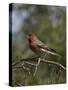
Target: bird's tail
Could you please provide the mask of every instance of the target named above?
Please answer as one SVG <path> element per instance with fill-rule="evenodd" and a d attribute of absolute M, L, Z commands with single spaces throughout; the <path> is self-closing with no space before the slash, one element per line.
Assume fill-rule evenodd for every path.
<path fill-rule="evenodd" d="M 53 53 L 50 54 L 60 57 L 62 57 L 60 54 L 56 53 L 51 52 Z"/>

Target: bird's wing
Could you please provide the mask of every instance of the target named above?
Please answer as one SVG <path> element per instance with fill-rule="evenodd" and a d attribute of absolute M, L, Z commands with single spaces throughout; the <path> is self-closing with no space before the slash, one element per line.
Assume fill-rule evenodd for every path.
<path fill-rule="evenodd" d="M 46 45 L 40 41 L 38 41 L 37 45 L 42 51 L 53 55 L 60 56 L 61 57 L 61 55 L 60 55 L 55 51 L 57 50 L 55 50 L 51 48 L 50 48 Z"/>
<path fill-rule="evenodd" d="M 38 44 L 37 46 L 42 49 L 48 50 L 49 51 L 57 53 L 56 52 L 54 49 L 50 48 L 48 48 L 48 46 L 43 45 L 45 44 Z"/>
<path fill-rule="evenodd" d="M 45 43 L 44 45 L 37 45 L 42 51 L 50 54 L 55 55 L 61 57 L 63 57 L 57 53 L 54 49 L 48 48 L 49 47 L 45 46 Z"/>
<path fill-rule="evenodd" d="M 44 45 L 38 45 L 40 44 L 36 45 L 44 52 L 50 54 L 61 57 L 62 56 L 58 54 L 54 49 L 48 48 L 48 47 Z"/>
<path fill-rule="evenodd" d="M 60 56 L 62 55 L 60 55 L 56 52 L 57 51 L 53 49 L 48 47 L 47 45 L 38 40 L 37 39 L 37 43 L 36 44 L 42 52 L 43 52 L 54 55 L 62 57 Z"/>

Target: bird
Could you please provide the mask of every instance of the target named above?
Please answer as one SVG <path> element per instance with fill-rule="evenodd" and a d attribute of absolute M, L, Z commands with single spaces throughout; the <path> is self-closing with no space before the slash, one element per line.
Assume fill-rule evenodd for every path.
<path fill-rule="evenodd" d="M 28 35 L 28 41 L 30 49 L 35 53 L 35 54 L 40 55 L 44 53 L 45 55 L 46 53 L 49 54 L 59 56 L 61 56 L 56 52 L 57 51 L 53 49 L 48 47 L 48 46 L 38 39 L 38 37 L 34 34 L 36 33 L 30 32 Z"/>
<path fill-rule="evenodd" d="M 56 52 L 57 51 L 53 49 L 48 47 L 48 46 L 38 39 L 38 38 L 35 33 L 31 32 L 28 34 L 28 41 L 29 47 L 35 54 L 39 56 L 39 59 L 37 64 L 36 67 L 35 73 L 36 73 L 37 69 L 37 67 L 39 64 L 41 60 L 42 56 L 47 56 L 45 55 L 49 54 L 57 56 L 61 56 Z M 36 74 L 34 74 L 34 75 L 35 75 Z"/>

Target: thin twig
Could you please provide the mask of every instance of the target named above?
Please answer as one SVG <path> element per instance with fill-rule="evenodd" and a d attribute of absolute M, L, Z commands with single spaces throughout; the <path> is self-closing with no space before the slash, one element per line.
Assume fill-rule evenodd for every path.
<path fill-rule="evenodd" d="M 21 65 L 28 64 L 34 66 L 36 66 L 36 64 L 28 62 L 29 61 L 24 61 L 24 64 Z"/>
<path fill-rule="evenodd" d="M 37 71 L 37 69 L 40 63 L 41 59 L 39 57 L 38 63 L 36 65 L 35 72 L 34 73 L 34 77 Z"/>

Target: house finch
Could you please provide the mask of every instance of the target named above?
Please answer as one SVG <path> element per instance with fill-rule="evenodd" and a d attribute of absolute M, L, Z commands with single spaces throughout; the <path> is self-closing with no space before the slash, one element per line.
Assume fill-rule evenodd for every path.
<path fill-rule="evenodd" d="M 32 32 L 30 32 L 28 36 L 28 40 L 29 46 L 31 49 L 35 54 L 39 55 L 39 58 L 37 66 L 38 66 L 40 62 L 41 59 L 40 58 L 45 55 L 49 54 L 53 55 L 60 56 L 60 55 L 56 53 L 56 51 L 50 48 L 38 39 L 36 35 Z M 36 74 L 37 67 L 36 68 L 35 72 Z"/>
<path fill-rule="evenodd" d="M 31 32 L 30 34 L 29 32 L 28 38 L 29 46 L 33 52 L 35 52 L 37 55 L 42 56 L 40 55 L 50 54 L 58 56 L 61 56 L 58 54 L 57 53 L 54 49 L 49 48 L 49 47 L 39 40 L 35 34 Z"/>

